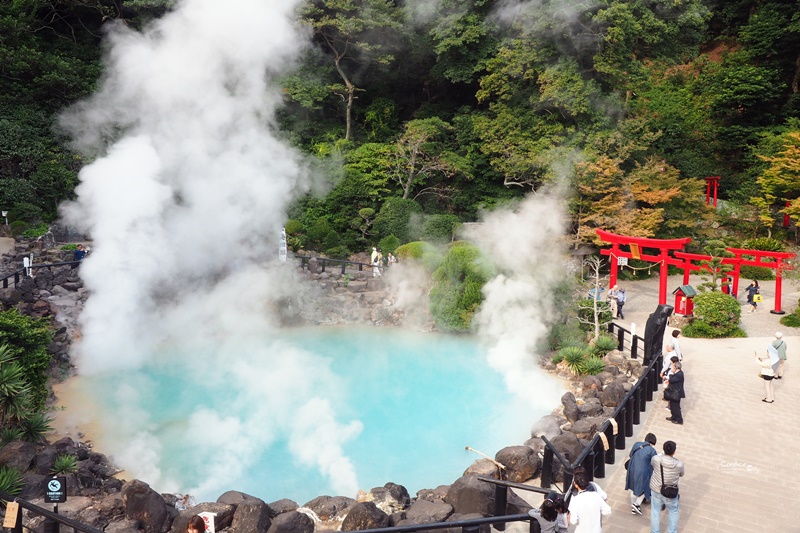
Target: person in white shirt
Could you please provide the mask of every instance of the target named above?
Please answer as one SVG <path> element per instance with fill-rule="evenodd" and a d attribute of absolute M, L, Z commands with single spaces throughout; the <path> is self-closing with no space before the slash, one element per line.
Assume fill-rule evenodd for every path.
<path fill-rule="evenodd" d="M 668 344 L 672 346 L 674 350 L 674 355 L 678 356 L 680 361 L 682 362 L 683 356 L 679 340 L 677 339 L 680 335 L 680 330 L 672 330 L 672 339 L 669 340 Z"/>
<path fill-rule="evenodd" d="M 587 490 L 590 486 L 590 482 L 588 476 L 583 473 L 577 473 L 574 477 L 574 485 L 578 492 L 571 500 L 569 506 L 569 523 L 577 526 L 574 533 L 602 533 L 602 516 L 609 516 L 611 513 L 611 507 L 606 503 L 598 492 Z"/>

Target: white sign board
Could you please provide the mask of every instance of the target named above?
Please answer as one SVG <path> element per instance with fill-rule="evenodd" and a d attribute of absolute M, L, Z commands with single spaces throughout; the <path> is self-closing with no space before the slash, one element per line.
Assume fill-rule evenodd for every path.
<path fill-rule="evenodd" d="M 617 260 L 618 265 L 621 266 L 627 266 L 628 264 L 628 258 L 624 257 L 618 257 Z"/>
<path fill-rule="evenodd" d="M 205 531 L 208 533 L 215 533 L 215 526 L 214 519 L 217 513 L 209 512 L 202 512 L 198 514 L 203 520 L 205 524 Z"/>
<path fill-rule="evenodd" d="M 286 262 L 287 258 L 287 242 L 285 228 L 282 228 L 278 253 L 279 255 L 279 260 L 282 262 Z"/>

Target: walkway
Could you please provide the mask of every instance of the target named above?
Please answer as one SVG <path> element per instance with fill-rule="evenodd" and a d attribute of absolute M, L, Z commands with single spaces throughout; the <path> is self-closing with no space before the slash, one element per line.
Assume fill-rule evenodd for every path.
<path fill-rule="evenodd" d="M 634 428 L 634 437 L 627 440 L 628 448 L 651 431 L 658 437 L 657 449 L 661 451 L 664 440 L 677 442 L 676 457 L 684 462 L 686 473 L 680 484 L 681 496 L 679 531 L 688 533 L 721 532 L 800 532 L 800 421 L 795 404 L 800 395 L 800 332 L 779 325 L 780 316 L 769 313 L 773 306 L 771 282 L 764 282 L 762 292 L 766 299 L 756 314 L 742 314 L 743 327 L 752 338 L 715 340 L 682 338 L 687 397 L 683 402 L 684 426 L 675 425 L 665 419 L 669 414 L 660 401 L 651 403 L 640 424 Z M 643 507 L 644 516 L 631 515 L 629 493 L 623 490 L 625 481 L 624 456 L 618 455 L 617 463 L 607 468 L 606 478 L 598 480 L 608 493 L 613 513 L 605 522 L 603 531 L 641 533 L 649 532 L 649 504 Z M 775 404 L 763 404 L 763 381 L 757 377 L 758 367 L 754 361 L 754 351 L 764 351 L 778 329 L 784 333 L 789 356 L 784 379 L 775 381 Z M 657 281 L 621 283 L 628 291 L 630 305 L 626 305 L 624 326 L 635 320 L 641 335 L 647 316 L 657 305 Z M 800 295 L 797 284 L 784 282 L 783 310 L 793 312 Z M 680 275 L 670 278 L 670 291 L 680 285 Z M 667 531 L 665 515 L 662 520 L 662 531 Z"/>

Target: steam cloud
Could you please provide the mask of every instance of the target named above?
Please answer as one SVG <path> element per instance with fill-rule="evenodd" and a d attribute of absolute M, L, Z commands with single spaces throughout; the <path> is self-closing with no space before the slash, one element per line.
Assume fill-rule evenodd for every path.
<path fill-rule="evenodd" d="M 488 359 L 491 366 L 502 374 L 509 390 L 532 407 L 544 408 L 563 393 L 563 388 L 555 380 L 547 379 L 533 357 L 548 331 L 548 326 L 557 315 L 553 306 L 553 290 L 563 278 L 562 241 L 565 203 L 556 189 L 530 195 L 515 208 L 502 209 L 488 214 L 483 223 L 471 229 L 469 235 L 503 272 L 492 279 L 484 287 L 484 302 L 475 318 L 479 333 L 489 344 Z"/>
<path fill-rule="evenodd" d="M 79 149 L 95 160 L 81 171 L 76 201 L 62 207 L 65 220 L 92 235 L 94 247 L 80 271 L 91 294 L 81 318 L 82 339 L 74 355 L 81 374 L 99 376 L 153 364 L 156 359 L 198 384 L 198 396 L 182 403 L 184 425 L 172 428 L 159 427 L 145 403 L 156 385 L 135 373 L 114 391 L 118 403 L 131 409 L 105 420 L 111 455 L 133 475 L 143 477 L 161 491 L 189 490 L 198 497 L 215 497 L 246 469 L 253 454 L 280 437 L 289 441 L 296 460 L 326 473 L 336 493 L 355 495 L 358 488 L 355 469 L 341 446 L 361 431 L 360 421 L 338 422 L 335 413 L 337 380 L 323 359 L 276 341 L 265 345 L 264 333 L 273 327 L 269 305 L 292 289 L 284 270 L 269 267 L 268 261 L 275 258 L 287 202 L 312 185 L 300 157 L 274 134 L 274 111 L 281 101 L 280 88 L 271 81 L 293 62 L 309 41 L 290 21 L 298 0 L 282 2 L 255 0 L 187 0 L 139 34 L 118 23 L 108 30 L 107 72 L 96 94 L 65 113 L 61 121 Z M 158 461 L 165 442 L 156 437 L 166 430 L 172 437 L 168 445 L 186 448 L 206 475 L 192 487 L 181 486 L 182 481 Z M 203 395 L 227 395 L 228 405 L 223 411 L 205 403 Z"/>

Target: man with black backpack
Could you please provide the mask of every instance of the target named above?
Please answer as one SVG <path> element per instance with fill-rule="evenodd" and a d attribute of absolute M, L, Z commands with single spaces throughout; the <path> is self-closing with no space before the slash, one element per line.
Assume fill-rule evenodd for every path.
<path fill-rule="evenodd" d="M 651 533 L 660 533 L 660 513 L 665 506 L 668 513 L 668 533 L 677 533 L 679 517 L 679 499 L 678 488 L 679 478 L 684 475 L 684 464 L 673 457 L 676 450 L 676 443 L 672 441 L 666 441 L 663 446 L 664 453 L 654 456 L 651 460 L 653 471 L 650 481 L 650 486 L 652 498 L 651 513 Z"/>

